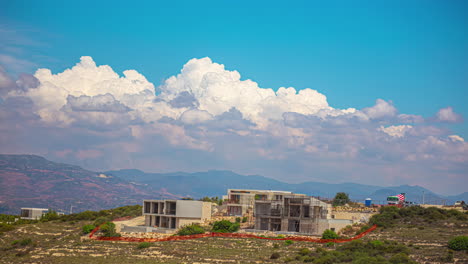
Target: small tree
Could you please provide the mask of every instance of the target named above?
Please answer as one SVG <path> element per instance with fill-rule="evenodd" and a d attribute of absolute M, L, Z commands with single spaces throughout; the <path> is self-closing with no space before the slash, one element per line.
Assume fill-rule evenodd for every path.
<path fill-rule="evenodd" d="M 82 232 L 83 234 L 87 234 L 91 232 L 95 227 L 94 225 L 90 224 L 86 225 L 85 224 L 82 228 Z"/>
<path fill-rule="evenodd" d="M 238 223 L 233 223 L 227 220 L 220 220 L 222 221 L 217 221 L 213 223 L 212 232 L 225 233 L 232 233 L 238 231 L 240 227 L 240 224 Z"/>
<path fill-rule="evenodd" d="M 201 234 L 205 233 L 205 230 L 198 224 L 194 223 L 194 224 L 187 225 L 180 228 L 176 234 L 180 236 L 193 235 L 197 234 Z"/>
<path fill-rule="evenodd" d="M 100 229 L 105 237 L 120 237 L 120 234 L 116 232 L 115 228 L 115 224 L 111 222 L 107 222 L 103 224 Z"/>
<path fill-rule="evenodd" d="M 40 220 L 41 222 L 45 222 L 59 219 L 60 217 L 57 213 L 57 212 L 53 210 L 49 210 L 49 211 L 41 216 Z"/>
<path fill-rule="evenodd" d="M 333 206 L 341 206 L 350 202 L 349 197 L 346 193 L 342 192 L 338 192 L 335 196 L 334 200 L 333 201 Z"/>
<path fill-rule="evenodd" d="M 333 230 L 327 229 L 323 232 L 322 237 L 322 239 L 337 239 L 339 237 Z"/>

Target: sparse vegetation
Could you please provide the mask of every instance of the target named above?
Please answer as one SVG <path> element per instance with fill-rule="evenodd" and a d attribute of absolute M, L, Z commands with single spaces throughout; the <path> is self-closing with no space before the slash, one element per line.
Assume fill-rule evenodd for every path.
<path fill-rule="evenodd" d="M 375 224 L 381 227 L 386 228 L 394 226 L 401 221 L 411 223 L 417 225 L 422 231 L 425 227 L 419 225 L 423 222 L 432 223 L 439 221 L 449 219 L 465 221 L 468 220 L 468 214 L 460 212 L 456 210 L 446 210 L 434 207 L 424 208 L 418 206 L 406 207 L 401 209 L 394 206 L 387 206 L 380 209 L 380 213 L 375 215 L 371 217 L 370 222 L 371 225 Z"/>
<path fill-rule="evenodd" d="M 216 203 L 216 204 L 221 205 L 223 204 L 223 199 L 218 197 L 219 196 L 213 197 L 208 197 L 206 196 L 204 197 L 198 200 L 200 200 L 200 201 Z"/>
<path fill-rule="evenodd" d="M 343 244 L 337 247 L 336 250 L 326 250 L 323 248 L 318 248 L 313 252 L 307 248 L 303 248 L 299 250 L 295 258 L 297 260 L 304 262 L 309 262 L 326 264 L 341 263 L 381 263 L 417 263 L 410 259 L 408 255 L 409 251 L 403 244 L 398 244 L 397 242 L 387 241 L 372 241 L 364 242 L 360 240 L 356 240 L 351 242 Z"/>
<path fill-rule="evenodd" d="M 151 244 L 150 242 L 142 242 L 138 244 L 137 248 L 140 249 L 148 248 L 152 245 Z"/>
<path fill-rule="evenodd" d="M 14 230 L 14 226 L 10 224 L 2 223 L 0 223 L 0 235 L 3 232 L 7 232 L 13 230 Z"/>
<path fill-rule="evenodd" d="M 205 232 L 204 228 L 199 225 L 200 224 L 193 224 L 187 225 L 180 228 L 176 234 L 176 235 L 183 236 L 199 234 L 201 234 L 205 233 Z"/>

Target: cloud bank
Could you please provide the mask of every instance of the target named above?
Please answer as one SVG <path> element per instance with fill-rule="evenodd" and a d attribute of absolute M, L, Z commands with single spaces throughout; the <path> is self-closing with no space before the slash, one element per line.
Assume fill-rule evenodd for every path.
<path fill-rule="evenodd" d="M 462 117 L 450 107 L 441 109 L 432 117 L 426 118 L 416 115 L 400 113 L 390 100 L 377 99 L 375 105 L 361 109 L 340 109 L 330 106 L 325 95 L 310 88 L 297 90 L 292 87 L 281 87 L 276 90 L 261 87 L 253 80 L 242 80 L 239 72 L 226 70 L 224 65 L 212 62 L 210 58 L 192 59 L 185 64 L 179 74 L 169 78 L 157 87 L 135 70 L 124 71 L 122 76 L 106 65 L 96 65 L 92 58 L 84 56 L 75 66 L 55 75 L 48 69 L 38 69 L 34 75 L 23 74 L 16 81 L 0 67 L 0 114 L 2 118 L 0 142 L 5 153 L 36 153 L 67 162 L 80 164 L 92 169 L 139 168 L 151 171 L 193 171 L 211 169 L 229 169 L 244 173 L 257 173 L 288 181 L 351 181 L 383 185 L 404 184 L 419 184 L 444 192 L 453 187 L 465 192 L 459 185 L 466 180 L 468 145 L 461 136 L 452 134 L 443 124 L 462 122 Z"/>

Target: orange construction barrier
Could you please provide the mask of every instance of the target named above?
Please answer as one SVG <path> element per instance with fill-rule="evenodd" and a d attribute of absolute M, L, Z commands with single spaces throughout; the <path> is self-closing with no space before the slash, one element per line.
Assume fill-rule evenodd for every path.
<path fill-rule="evenodd" d="M 340 243 L 349 242 L 363 237 L 377 228 L 377 225 L 373 225 L 373 226 L 356 236 L 352 238 L 346 239 L 321 239 L 305 237 L 296 237 L 274 238 L 262 237 L 251 234 L 239 233 L 216 233 L 214 232 L 201 234 L 182 236 L 170 236 L 163 238 L 146 238 L 124 237 L 109 237 L 93 236 L 99 230 L 100 226 L 95 228 L 90 234 L 89 237 L 91 239 L 103 241 L 114 241 L 137 242 L 154 242 L 173 241 L 195 239 L 209 237 L 241 238 L 251 238 L 271 240 L 286 240 L 299 241 L 321 243 L 327 243 L 331 242 L 336 243 Z"/>

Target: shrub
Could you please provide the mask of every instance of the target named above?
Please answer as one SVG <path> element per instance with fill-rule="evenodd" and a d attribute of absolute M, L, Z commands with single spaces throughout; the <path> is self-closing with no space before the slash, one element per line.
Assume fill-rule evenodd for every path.
<path fill-rule="evenodd" d="M 18 240 L 14 240 L 11 244 L 14 246 L 27 246 L 32 244 L 33 243 L 31 239 L 29 238 L 25 238 L 27 239 Z"/>
<path fill-rule="evenodd" d="M 111 222 L 107 222 L 103 224 L 100 229 L 104 236 L 107 237 L 120 237 L 120 234 L 115 231 L 115 224 Z"/>
<path fill-rule="evenodd" d="M 220 220 L 222 221 L 217 221 L 213 223 L 212 230 L 212 232 L 225 233 L 232 233 L 238 231 L 240 227 L 240 224 L 238 223 L 233 223 L 227 220 Z"/>
<path fill-rule="evenodd" d="M 274 252 L 270 257 L 270 259 L 276 259 L 280 258 L 280 254 L 276 252 Z"/>
<path fill-rule="evenodd" d="M 240 217 L 236 217 L 235 220 L 236 223 L 240 223 L 241 222 L 241 218 Z"/>
<path fill-rule="evenodd" d="M 338 236 L 333 230 L 327 229 L 323 232 L 322 237 L 322 239 L 337 239 L 338 237 Z"/>
<path fill-rule="evenodd" d="M 288 246 L 294 243 L 292 242 L 294 241 L 289 240 L 285 240 L 284 243 L 287 247 Z"/>
<path fill-rule="evenodd" d="M 459 251 L 462 250 L 468 250 L 468 236 L 458 236 L 449 240 L 448 245 L 448 246 L 450 249 Z"/>
<path fill-rule="evenodd" d="M 152 245 L 151 244 L 150 242 L 142 242 L 138 244 L 137 248 L 140 249 L 148 248 Z"/>
<path fill-rule="evenodd" d="M 57 212 L 53 210 L 49 210 L 49 211 L 41 216 L 40 220 L 41 222 L 45 222 L 59 219 L 61 217 L 56 213 Z"/>
<path fill-rule="evenodd" d="M 187 225 L 180 228 L 176 234 L 180 236 L 185 236 L 190 235 L 201 234 L 205 233 L 205 230 L 198 224 L 194 224 Z"/>
<path fill-rule="evenodd" d="M 325 244 L 326 247 L 330 247 L 334 246 L 335 243 L 331 242 L 329 242 Z"/>
<path fill-rule="evenodd" d="M 273 246 L 274 249 L 278 249 L 279 248 L 279 244 L 278 243 L 274 243 Z"/>
<path fill-rule="evenodd" d="M 91 232 L 93 229 L 94 231 L 95 226 L 91 224 L 87 224 L 89 225 L 84 225 L 82 228 L 82 232 L 83 234 L 87 234 Z"/>
<path fill-rule="evenodd" d="M 310 249 L 306 248 L 303 248 L 299 250 L 298 254 L 304 256 L 309 255 L 311 253 Z"/>
<path fill-rule="evenodd" d="M 389 260 L 390 263 L 395 264 L 412 263 L 417 263 L 413 261 L 412 261 L 407 254 L 402 252 L 403 253 L 399 253 L 392 256 Z"/>
<path fill-rule="evenodd" d="M 248 218 L 247 217 L 243 217 L 242 219 L 242 223 L 246 223 L 248 220 Z"/>

